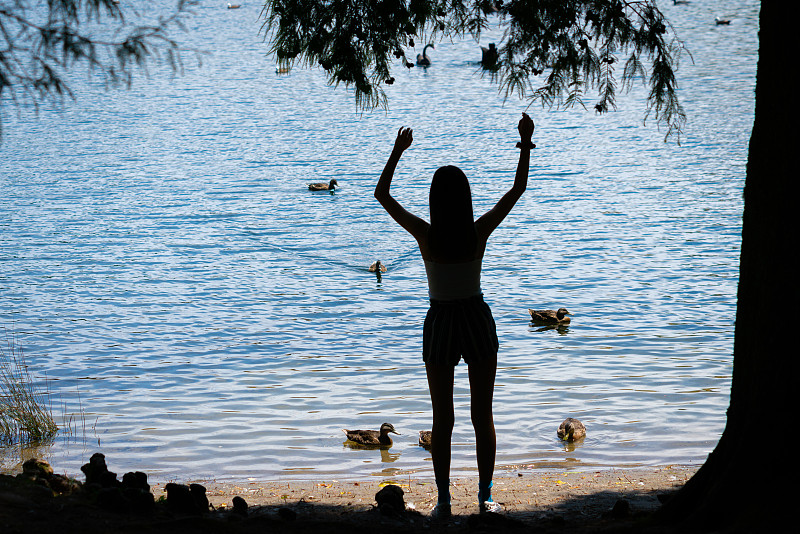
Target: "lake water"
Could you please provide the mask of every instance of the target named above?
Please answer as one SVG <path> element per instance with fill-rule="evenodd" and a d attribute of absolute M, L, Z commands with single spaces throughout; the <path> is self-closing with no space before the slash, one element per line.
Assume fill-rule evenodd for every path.
<path fill-rule="evenodd" d="M 430 455 L 416 444 L 418 431 L 430 428 L 429 400 L 421 356 L 421 325 L 428 305 L 424 269 L 413 241 L 381 208 L 371 195 L 400 125 L 413 126 L 415 141 L 400 163 L 393 192 L 408 209 L 427 218 L 427 191 L 433 171 L 442 164 L 458 164 L 471 179 L 476 214 L 487 210 L 511 185 L 517 158 L 515 127 L 525 103 L 503 99 L 489 80 L 475 74 L 481 51 L 473 40 L 437 43 L 429 70 L 396 68 L 387 111 L 359 113 L 348 90 L 327 87 L 323 71 L 298 68 L 279 76 L 259 34 L 259 3 L 228 11 L 225 2 L 204 1 L 187 23 L 189 44 L 209 50 L 200 65 L 187 54 L 183 76 L 173 78 L 154 67 L 129 90 L 104 90 L 101 81 L 76 74 L 72 83 L 78 100 L 34 114 L 3 101 L 4 134 L 0 155 L 0 324 L 15 335 L 38 379 L 46 377 L 56 416 L 78 414 L 77 422 L 47 447 L 0 449 L 3 467 L 15 467 L 23 455 L 36 454 L 72 475 L 96 451 L 104 452 L 113 471 L 145 470 L 154 479 L 244 480 L 393 477 L 431 473 Z M 543 468 L 601 468 L 702 463 L 720 437 L 729 400 L 745 163 L 754 110 L 758 1 L 660 3 L 694 58 L 684 56 L 677 77 L 688 120 L 680 145 L 665 142 L 655 122 L 643 123 L 645 87 L 619 99 L 619 111 L 600 116 L 591 111 L 529 108 L 537 126 L 528 191 L 490 241 L 484 262 L 482 289 L 495 314 L 501 343 L 495 400 L 499 472 Z M 453 470 L 455 475 L 475 472 L 465 365 L 457 369 Z M 387 420 L 400 432 L 391 451 L 355 450 L 344 446 L 342 428 L 376 428 Z M 561 331 L 530 326 L 527 309 L 561 307 L 574 313 L 572 325 Z M 583 420 L 589 433 L 574 449 L 557 441 L 556 428 L 567 415 Z M 310 193 L 305 184 L 337 178 L 341 187 L 335 195 Z M 380 280 L 366 268 L 378 258 L 390 269 Z M 717 15 L 733 17 L 729 26 L 714 25 Z M 480 42 L 500 41 L 495 27 Z"/>

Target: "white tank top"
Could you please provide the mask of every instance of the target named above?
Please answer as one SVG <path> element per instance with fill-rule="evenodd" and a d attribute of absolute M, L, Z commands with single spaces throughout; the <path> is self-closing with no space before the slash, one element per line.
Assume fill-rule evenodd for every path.
<path fill-rule="evenodd" d="M 438 263 L 424 260 L 428 282 L 430 298 L 436 300 L 454 300 L 467 298 L 481 294 L 480 279 L 482 262 L 482 258 L 467 262 L 459 263 Z"/>

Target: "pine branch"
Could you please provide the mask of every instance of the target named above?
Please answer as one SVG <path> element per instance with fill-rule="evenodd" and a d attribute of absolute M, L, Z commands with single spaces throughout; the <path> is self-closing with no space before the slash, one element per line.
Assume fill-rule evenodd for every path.
<path fill-rule="evenodd" d="M 147 65 L 155 59 L 164 60 L 174 72 L 182 69 L 181 51 L 185 50 L 168 34 L 172 28 L 183 29 L 180 19 L 198 0 L 177 0 L 174 13 L 152 24 L 130 25 L 125 13 L 135 14 L 132 9 L 110 0 L 49 0 L 44 15 L 40 5 L 30 9 L 28 2 L 16 0 L 11 4 L 7 4 L 0 8 L 0 96 L 8 96 L 15 108 L 29 105 L 37 113 L 40 103 L 48 101 L 60 104 L 65 97 L 70 98 L 74 96 L 66 80 L 67 74 L 79 65 L 85 65 L 90 72 L 101 75 L 107 85 L 131 84 L 135 68 L 147 74 Z M 111 36 L 111 27 L 124 37 L 117 39 L 99 37 L 98 31 Z M 2 120 L 0 120 L 0 141 L 2 133 Z"/>

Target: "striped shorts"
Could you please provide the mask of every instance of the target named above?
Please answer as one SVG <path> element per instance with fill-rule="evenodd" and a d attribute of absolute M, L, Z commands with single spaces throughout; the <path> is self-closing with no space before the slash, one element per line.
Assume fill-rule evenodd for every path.
<path fill-rule="evenodd" d="M 431 306 L 424 321 L 423 338 L 423 360 L 434 365 L 457 365 L 462 356 L 466 363 L 496 359 L 499 346 L 495 323 L 489 306 L 484 302 L 482 294 L 469 298 L 449 301 L 435 300 L 431 299 Z"/>

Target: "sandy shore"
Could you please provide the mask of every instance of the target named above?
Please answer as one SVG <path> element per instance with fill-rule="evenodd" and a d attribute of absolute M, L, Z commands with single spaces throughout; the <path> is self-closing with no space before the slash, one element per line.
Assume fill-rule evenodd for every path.
<path fill-rule="evenodd" d="M 284 532 L 351 532 L 355 531 L 412 532 L 421 529 L 453 531 L 482 529 L 500 531 L 516 528 L 545 532 L 563 530 L 593 531 L 613 525 L 621 527 L 658 508 L 661 499 L 680 488 L 697 470 L 698 466 L 665 466 L 656 468 L 626 469 L 601 469 L 589 471 L 528 471 L 496 477 L 493 490 L 494 500 L 504 506 L 502 517 L 486 518 L 477 515 L 477 478 L 453 479 L 451 488 L 454 518 L 446 524 L 431 524 L 428 517 L 437 497 L 433 480 L 410 477 L 395 482 L 402 489 L 407 511 L 400 514 L 386 513 L 377 507 L 375 497 L 382 485 L 377 481 L 348 481 L 326 480 L 302 482 L 289 481 L 269 483 L 254 482 L 241 484 L 203 483 L 209 502 L 215 510 L 200 517 L 169 512 L 158 505 L 155 513 L 111 512 L 75 496 L 43 499 L 0 491 L 0 531 L 5 533 L 42 532 L 168 532 L 175 534 L 186 532 L 262 532 L 266 530 Z M 246 517 L 233 512 L 234 497 L 241 497 L 248 504 Z M 165 483 L 151 484 L 151 491 L 156 500 L 166 496 Z M 610 513 L 619 500 L 628 504 Z"/>
<path fill-rule="evenodd" d="M 619 498 L 627 498 L 634 507 L 647 510 L 658 506 L 657 493 L 666 493 L 678 488 L 696 472 L 697 467 L 677 466 L 665 466 L 657 468 L 625 469 L 609 469 L 590 471 L 532 471 L 513 476 L 502 476 L 494 479 L 493 496 L 495 501 L 502 504 L 507 512 L 518 514 L 538 514 L 576 505 L 589 506 L 585 513 L 606 511 Z M 250 506 L 284 506 L 298 503 L 315 504 L 355 511 L 372 507 L 375 503 L 375 493 L 383 486 L 375 481 L 346 481 L 328 480 L 316 482 L 249 483 L 243 484 L 204 483 L 210 503 L 216 507 L 231 506 L 230 501 L 235 496 L 242 496 Z M 427 515 L 436 503 L 437 491 L 432 479 L 417 479 L 412 476 L 404 480 L 398 478 L 395 483 L 404 490 L 404 499 L 408 507 Z M 453 514 L 468 515 L 477 511 L 477 477 L 451 480 Z M 157 484 L 151 489 L 157 497 L 164 490 L 164 484 Z"/>

